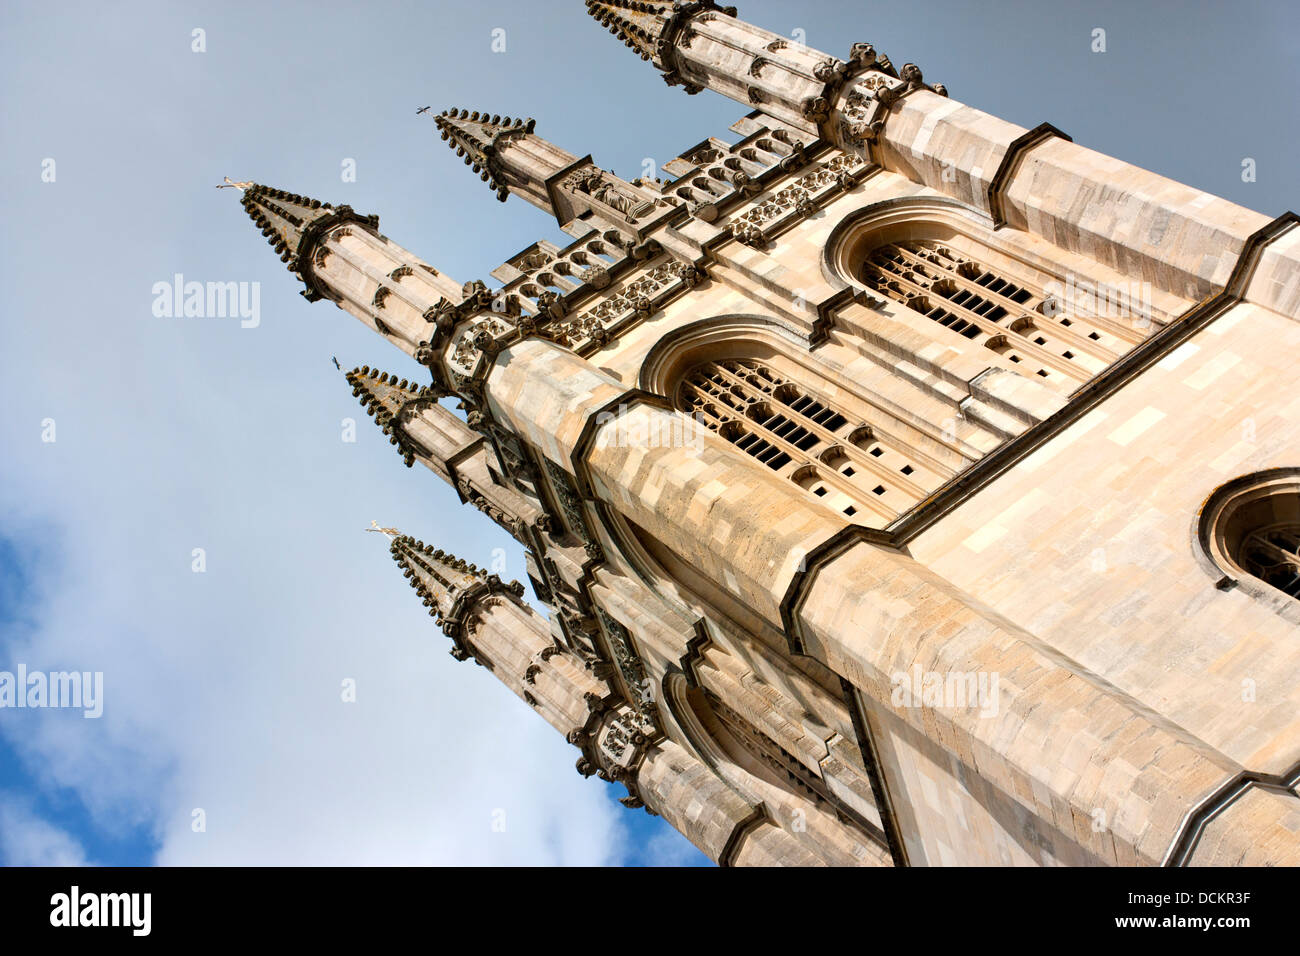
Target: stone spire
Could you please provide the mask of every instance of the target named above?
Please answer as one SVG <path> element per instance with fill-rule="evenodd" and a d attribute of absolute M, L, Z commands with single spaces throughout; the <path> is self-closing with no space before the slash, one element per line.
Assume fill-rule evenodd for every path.
<path fill-rule="evenodd" d="M 469 618 L 478 603 L 492 595 L 503 594 L 518 600 L 523 594 L 523 585 L 516 581 L 504 584 L 497 575 L 488 573 L 474 565 L 408 536 L 391 533 L 390 554 L 403 569 L 403 574 L 422 599 L 430 614 L 455 643 L 451 654 L 460 661 L 475 655 L 475 648 L 468 643 Z"/>
<path fill-rule="evenodd" d="M 656 60 L 659 43 L 665 36 L 676 14 L 674 2 L 639 2 L 635 0 L 586 0 L 588 12 L 643 59 L 663 68 L 663 62 Z M 694 4 L 703 8 L 709 4 Z M 736 12 L 731 8 L 732 16 Z"/>
<path fill-rule="evenodd" d="M 502 202 L 512 193 L 554 216 L 562 227 L 578 218 L 591 216 L 628 234 L 639 234 L 668 207 L 654 190 L 635 185 L 595 166 L 589 156 L 580 158 L 535 134 L 535 121 L 452 108 L 434 117 L 442 137 L 495 192 Z"/>
<path fill-rule="evenodd" d="M 553 211 L 546 188 L 547 179 L 576 162 L 577 157 L 534 135 L 535 121 L 453 108 L 436 116 L 435 121 L 442 138 L 504 202 L 510 192 L 549 212 Z"/>
<path fill-rule="evenodd" d="M 942 87 L 925 87 L 919 68 L 907 63 L 900 72 L 868 43 L 854 43 L 844 61 L 736 18 L 735 7 L 722 8 L 709 0 L 670 3 L 639 0 L 586 0 L 589 13 L 659 70 L 670 85 L 683 85 L 690 94 L 709 88 L 801 131 L 840 140 L 839 129 L 860 121 L 861 117 L 844 115 L 852 79 L 869 72 L 879 73 L 858 93 L 867 99 L 878 97 L 886 107 L 901 93 L 923 88 L 942 93 Z"/>
<path fill-rule="evenodd" d="M 433 389 L 378 370 L 364 366 L 346 373 L 346 379 L 352 387 L 354 397 L 358 397 L 362 405 L 403 457 L 404 463 L 411 468 L 417 455 L 421 455 L 426 451 L 409 437 L 405 423 L 422 408 L 437 402 L 437 396 Z"/>
<path fill-rule="evenodd" d="M 330 227 L 345 222 L 356 222 L 372 230 L 378 230 L 378 216 L 357 214 L 348 206 L 335 206 L 297 194 L 256 183 L 243 184 L 227 183 L 243 190 L 241 205 L 292 273 L 305 283 L 307 289 L 303 294 L 310 299 L 321 298 L 326 293 L 316 288 L 312 266 L 312 255 L 319 240 Z"/>
<path fill-rule="evenodd" d="M 490 462 L 493 454 L 481 435 L 472 430 L 466 422 L 438 402 L 439 390 L 363 365 L 345 374 L 352 391 L 410 468 L 417 461 L 451 485 L 463 501 L 473 506 L 526 546 L 529 542 L 526 527 L 544 517 L 542 511 L 518 490 L 495 480 Z"/>
<path fill-rule="evenodd" d="M 379 233 L 379 217 L 358 214 L 348 206 L 332 206 L 314 199 L 259 184 L 227 182 L 223 187 L 243 189 L 242 206 L 289 268 L 307 286 L 301 294 L 310 301 L 330 300 L 411 356 L 421 356 L 437 349 L 433 339 L 447 335 L 452 311 L 463 300 L 464 286 Z"/>
<path fill-rule="evenodd" d="M 546 620 L 522 600 L 523 588 L 518 582 L 503 584 L 498 577 L 392 529 L 370 528 L 391 536 L 390 551 L 431 614 L 453 640 L 452 656 L 458 660 L 475 659 L 582 751 L 576 767 L 585 776 L 597 773 L 605 780 L 622 780 L 635 797 L 635 768 L 647 742 L 627 704 L 619 700 L 606 675 L 598 675 L 595 659 L 587 660 L 556 641 Z"/>

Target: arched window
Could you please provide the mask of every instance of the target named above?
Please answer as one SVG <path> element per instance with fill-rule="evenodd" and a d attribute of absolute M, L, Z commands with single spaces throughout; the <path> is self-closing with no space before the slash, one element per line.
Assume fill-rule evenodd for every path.
<path fill-rule="evenodd" d="M 1240 477 L 1216 490 L 1202 508 L 1199 525 L 1199 541 L 1204 552 L 1224 576 L 1219 582 L 1221 589 L 1238 585 L 1291 615 L 1300 609 L 1300 468 L 1279 468 Z"/>
<path fill-rule="evenodd" d="M 780 362 L 747 358 L 733 358 L 697 363 L 681 378 L 677 398 L 679 407 L 759 461 L 842 514 L 875 527 L 887 524 L 939 487 L 954 473 L 953 468 L 933 459 L 904 439 L 883 415 L 879 427 L 851 417 L 851 409 L 821 393 L 817 386 L 794 379 L 795 368 L 778 368 Z"/>
<path fill-rule="evenodd" d="M 969 340 L 976 341 L 1021 366 L 1022 373 L 1057 383 L 1081 383 L 1093 377 L 1143 337 L 1136 331 L 1099 318 L 1084 295 L 1070 295 L 1068 304 L 1039 284 L 1037 275 L 1010 275 L 963 252 L 953 242 L 913 239 L 882 244 L 865 256 L 859 278 L 871 287 Z"/>

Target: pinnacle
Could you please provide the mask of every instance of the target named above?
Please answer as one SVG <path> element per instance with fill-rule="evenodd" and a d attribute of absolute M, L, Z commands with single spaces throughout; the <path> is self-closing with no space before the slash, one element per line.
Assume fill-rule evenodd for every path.
<path fill-rule="evenodd" d="M 431 615 L 440 620 L 450 612 L 458 597 L 470 587 L 486 583 L 488 579 L 486 571 L 449 553 L 406 535 L 396 535 L 390 543 L 390 554 L 403 570 L 403 575 L 420 596 Z"/>
<path fill-rule="evenodd" d="M 638 0 L 586 0 L 587 12 L 646 61 L 652 61 L 658 41 L 668 20 L 674 14 L 674 3 L 669 2 Z"/>
<path fill-rule="evenodd" d="M 291 272 L 308 284 L 302 294 L 310 300 L 322 298 L 324 294 L 309 277 L 312 271 L 310 257 L 319 239 L 328 228 L 341 222 L 355 222 L 370 230 L 378 230 L 378 216 L 360 216 L 345 204 L 337 207 L 302 195 L 256 183 L 228 183 L 223 185 L 243 189 L 241 205 Z"/>
<path fill-rule="evenodd" d="M 281 260 L 289 265 L 290 271 L 296 271 L 295 262 L 300 250 L 304 233 L 311 223 L 329 214 L 333 207 L 329 204 L 297 194 L 259 184 L 252 184 L 244 191 L 241 204 L 273 248 L 280 254 Z"/>
<path fill-rule="evenodd" d="M 359 398 L 368 415 L 372 416 L 384 434 L 389 436 L 390 443 L 398 447 L 408 467 L 413 466 L 415 455 L 400 428 L 401 414 L 406 406 L 414 400 L 428 397 L 432 394 L 430 389 L 392 374 L 363 366 L 346 373 L 346 379 L 352 387 L 353 395 Z"/>
<path fill-rule="evenodd" d="M 535 127 L 535 119 L 515 119 L 497 114 L 453 108 L 437 115 L 434 120 L 443 138 L 452 148 L 504 201 L 508 187 L 499 180 L 500 169 L 496 157 L 496 151 L 500 142 L 532 133 Z"/>

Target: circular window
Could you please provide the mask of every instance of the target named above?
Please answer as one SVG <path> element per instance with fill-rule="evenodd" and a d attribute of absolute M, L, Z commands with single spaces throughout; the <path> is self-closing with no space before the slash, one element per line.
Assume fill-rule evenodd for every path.
<path fill-rule="evenodd" d="M 1279 468 L 1243 476 L 1220 487 L 1204 503 L 1199 517 L 1198 536 L 1201 549 L 1222 576 L 1217 585 L 1222 589 L 1239 586 L 1282 609 L 1288 606 L 1300 606 L 1300 468 Z"/>

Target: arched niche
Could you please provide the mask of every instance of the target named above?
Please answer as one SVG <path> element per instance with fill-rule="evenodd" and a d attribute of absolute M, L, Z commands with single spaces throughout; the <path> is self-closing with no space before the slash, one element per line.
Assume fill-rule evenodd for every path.
<path fill-rule="evenodd" d="M 844 818 L 817 777 L 771 740 L 712 695 L 697 687 L 692 687 L 680 672 L 666 674 L 662 687 L 663 698 L 673 718 L 695 752 L 725 783 L 752 805 L 762 808 L 768 819 L 829 864 L 845 866 L 878 861 L 883 854 L 884 834 L 870 832 Z"/>

